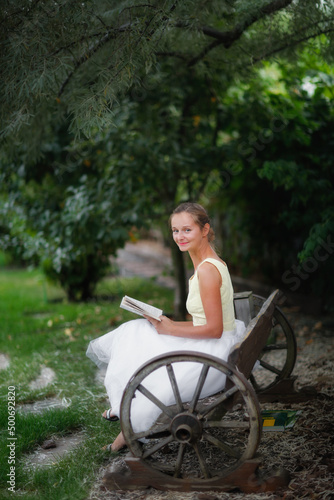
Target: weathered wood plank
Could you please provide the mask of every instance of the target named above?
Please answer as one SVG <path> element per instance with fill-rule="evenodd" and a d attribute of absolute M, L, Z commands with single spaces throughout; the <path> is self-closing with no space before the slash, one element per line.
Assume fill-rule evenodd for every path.
<path fill-rule="evenodd" d="M 245 461 L 225 477 L 205 479 L 179 479 L 165 474 L 148 466 L 142 459 L 131 457 L 126 457 L 125 462 L 128 469 L 114 470 L 106 473 L 103 479 L 104 485 L 110 490 L 126 490 L 145 489 L 151 487 L 159 490 L 168 491 L 180 491 L 184 492 L 199 491 L 231 491 L 237 489 L 245 493 L 254 493 L 274 491 L 281 487 L 285 487 L 289 484 L 290 478 L 287 471 L 279 470 L 268 477 L 260 478 L 256 472 L 260 464 L 259 460 L 255 459 Z"/>
<path fill-rule="evenodd" d="M 268 337 L 272 327 L 272 317 L 276 302 L 279 295 L 279 290 L 275 290 L 264 303 L 256 317 L 251 320 L 247 327 L 245 337 L 241 343 L 237 345 L 233 351 L 229 354 L 228 362 L 235 366 L 248 379 L 255 364 L 262 350 L 266 344 Z"/>
<path fill-rule="evenodd" d="M 246 327 L 254 316 L 253 292 L 249 291 L 244 292 L 234 293 L 234 305 L 235 315 L 236 319 L 243 321 Z"/>

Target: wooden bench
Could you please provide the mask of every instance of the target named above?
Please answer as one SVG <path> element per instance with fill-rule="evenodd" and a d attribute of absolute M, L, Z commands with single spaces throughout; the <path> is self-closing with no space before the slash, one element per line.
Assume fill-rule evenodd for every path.
<path fill-rule="evenodd" d="M 273 491 L 279 487 L 287 484 L 288 479 L 286 473 L 259 480 L 256 474 L 260 461 L 255 456 L 261 437 L 262 422 L 257 394 L 248 379 L 251 375 L 254 365 L 265 348 L 273 326 L 273 318 L 279 293 L 277 289 L 263 303 L 255 318 L 250 294 L 241 298 L 248 300 L 248 306 L 242 305 L 243 313 L 248 314 L 249 320 L 244 340 L 231 351 L 227 362 L 212 356 L 186 351 L 174 352 L 154 358 L 137 370 L 129 382 L 124 392 L 121 408 L 121 426 L 130 452 L 125 459 L 126 469 L 121 471 L 115 470 L 104 475 L 104 483 L 110 489 L 138 489 L 152 487 L 163 490 L 184 491 L 228 491 L 237 488 L 246 493 L 264 491 Z M 134 432 L 131 421 L 131 407 L 137 393 L 143 394 L 161 409 L 161 415 L 151 428 L 143 432 Z M 190 361 L 201 365 L 200 375 L 191 401 L 185 403 L 181 401 L 174 369 L 177 363 Z M 145 379 L 162 367 L 167 372 L 175 399 L 175 405 L 167 407 L 145 388 Z M 218 370 L 227 379 L 223 391 L 208 398 L 201 399 L 200 395 L 209 370 Z M 237 306 L 239 316 L 241 301 Z"/>
<path fill-rule="evenodd" d="M 295 394 L 293 387 L 296 377 L 291 377 L 295 365 L 297 353 L 297 344 L 293 329 L 285 315 L 278 305 L 275 305 L 271 319 L 271 331 L 269 336 L 258 357 L 258 361 L 259 369 L 249 374 L 249 379 L 257 393 L 260 401 L 269 401 L 282 400 L 282 398 L 289 399 L 289 393 Z M 234 305 L 236 318 L 244 321 L 245 325 L 251 325 L 251 322 L 262 307 L 266 299 L 249 291 L 234 294 Z M 247 346 L 242 347 L 247 350 Z"/>

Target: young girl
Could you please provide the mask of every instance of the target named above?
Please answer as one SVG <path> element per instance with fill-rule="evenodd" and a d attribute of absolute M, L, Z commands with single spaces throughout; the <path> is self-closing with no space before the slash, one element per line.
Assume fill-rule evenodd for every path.
<path fill-rule="evenodd" d="M 202 206 L 194 203 L 184 203 L 175 209 L 170 219 L 173 238 L 181 252 L 188 252 L 194 267 L 194 273 L 189 282 L 189 291 L 186 307 L 193 320 L 184 322 L 174 321 L 162 315 L 159 321 L 149 318 L 130 321 L 90 343 L 86 354 L 100 367 L 107 366 L 105 385 L 110 400 L 111 408 L 102 414 L 108 420 L 116 420 L 120 414 L 120 404 L 124 390 L 130 378 L 139 367 L 153 357 L 173 351 L 194 351 L 213 355 L 226 361 L 232 347 L 242 339 L 245 331 L 244 323 L 234 319 L 233 288 L 226 263 L 218 257 L 212 245 L 214 234 L 208 215 Z M 132 403 L 131 420 L 135 432 L 149 429 L 162 411 L 140 393 Z M 196 386 L 200 368 L 198 364 L 187 362 L 178 364 L 176 375 L 182 399 L 185 403 L 190 400 Z M 145 386 L 167 406 L 175 403 L 172 389 L 167 378 L 161 372 L 161 376 L 154 375 L 145 381 Z M 216 371 L 208 375 L 200 397 L 206 397 L 223 389 L 225 383 L 224 376 Z M 127 445 L 121 432 L 111 446 L 111 450 L 116 451 Z"/>

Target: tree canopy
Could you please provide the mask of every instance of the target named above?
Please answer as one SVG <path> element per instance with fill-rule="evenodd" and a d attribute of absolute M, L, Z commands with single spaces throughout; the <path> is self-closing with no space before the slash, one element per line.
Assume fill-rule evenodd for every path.
<path fill-rule="evenodd" d="M 3 0 L 0 7 L 1 109 L 2 134 L 10 136 L 21 131 L 31 147 L 38 142 L 37 130 L 42 133 L 43 127 L 50 119 L 59 120 L 65 115 L 70 115 L 73 129 L 90 135 L 95 126 L 104 127 L 113 123 L 115 110 L 121 97 L 143 82 L 146 74 L 154 72 L 158 62 L 169 60 L 175 65 L 209 76 L 218 71 L 223 80 L 233 78 L 238 74 L 249 75 L 256 64 L 281 54 L 293 58 L 295 48 L 326 33 L 326 41 L 321 48 L 328 58 L 333 56 L 334 6 L 331 0 L 186 0 L 142 1 L 86 0 Z"/>
<path fill-rule="evenodd" d="M 166 222 L 166 214 L 182 199 L 200 200 L 215 213 L 231 266 L 236 265 L 242 274 L 261 273 L 288 286 L 297 283 L 318 294 L 333 295 L 333 289 L 325 280 L 332 268 L 330 236 L 333 232 L 332 130 L 333 126 L 333 57 L 334 3 L 328 0 L 223 0 L 142 2 L 25 0 L 5 0 L 0 7 L 1 114 L 0 195 L 0 214 L 1 246 L 21 257 L 41 263 L 48 273 L 57 277 L 71 298 L 89 296 L 108 266 L 108 257 L 124 244 L 132 229 L 158 217 Z M 318 253 L 319 241 L 324 243 L 327 254 Z M 178 271 L 182 279 L 182 262 L 178 261 Z"/>

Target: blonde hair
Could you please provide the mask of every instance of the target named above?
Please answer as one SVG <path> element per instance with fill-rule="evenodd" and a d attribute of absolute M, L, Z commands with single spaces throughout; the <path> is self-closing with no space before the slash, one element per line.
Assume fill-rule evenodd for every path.
<path fill-rule="evenodd" d="M 204 228 L 205 224 L 209 224 L 210 228 L 208 235 L 208 239 L 209 243 L 213 242 L 215 238 L 215 234 L 213 229 L 211 225 L 210 219 L 206 211 L 200 204 L 190 202 L 186 202 L 179 205 L 172 213 L 170 217 L 170 226 L 173 215 L 178 214 L 184 212 L 189 213 L 192 217 L 195 223 L 202 229 Z"/>

